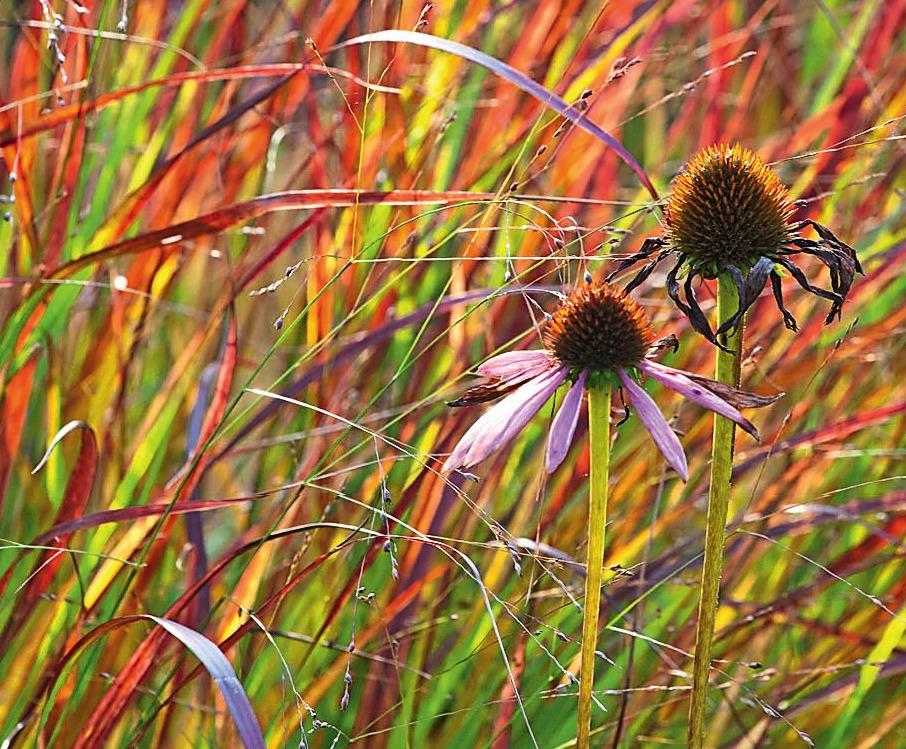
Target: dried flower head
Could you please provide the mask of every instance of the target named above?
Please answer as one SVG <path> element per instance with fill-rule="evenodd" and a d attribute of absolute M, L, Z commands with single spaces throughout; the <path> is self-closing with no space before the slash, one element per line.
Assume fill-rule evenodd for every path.
<path fill-rule="evenodd" d="M 546 349 L 508 352 L 494 357 L 478 367 L 476 373 L 488 382 L 472 387 L 449 406 L 465 406 L 506 397 L 480 417 L 461 439 L 445 463 L 444 470 L 472 467 L 509 442 L 568 379 L 573 381 L 551 426 L 546 456 L 547 471 L 553 471 L 567 455 L 578 421 L 582 398 L 587 382 L 604 380 L 624 390 L 664 457 L 685 481 L 688 475 L 686 459 L 679 441 L 654 402 L 635 379 L 642 373 L 703 406 L 732 420 L 757 438 L 753 425 L 739 413 L 739 408 L 765 406 L 780 396 L 767 398 L 740 391 L 715 381 L 667 367 L 650 359 L 658 349 L 676 344 L 672 336 L 657 342 L 646 312 L 622 290 L 607 284 L 590 282 L 579 286 L 552 315 L 543 336 Z"/>
<path fill-rule="evenodd" d="M 641 250 L 620 263 L 609 279 L 642 260 L 649 261 L 625 287 L 630 291 L 647 278 L 659 262 L 672 255 L 676 261 L 667 278 L 668 294 L 696 330 L 717 345 L 717 335 L 737 327 L 770 278 L 774 298 L 788 329 L 797 330 L 796 320 L 783 304 L 780 272 L 787 271 L 802 288 L 833 303 L 825 321 L 829 323 L 839 315 L 856 273 L 862 271 L 855 250 L 836 238 L 829 229 L 813 221 L 791 222 L 796 207 L 775 173 L 755 153 L 740 146 L 717 145 L 705 149 L 693 158 L 677 178 L 664 212 L 664 236 L 646 241 Z M 727 273 L 737 287 L 740 301 L 739 310 L 713 332 L 695 297 L 693 283 L 696 277 L 713 278 Z M 813 285 L 789 256 L 802 253 L 813 255 L 829 268 L 831 291 Z M 811 225 L 819 239 L 803 238 L 799 232 Z M 679 275 L 686 272 L 681 291 Z"/>
<path fill-rule="evenodd" d="M 704 264 L 713 263 L 716 267 L 728 261 L 744 268 L 753 259 L 779 251 L 793 238 L 789 221 L 795 209 L 787 190 L 773 171 L 754 153 L 737 145 L 728 149 L 720 146 L 708 148 L 698 154 L 678 177 L 665 211 L 665 234 L 673 249 Z"/>

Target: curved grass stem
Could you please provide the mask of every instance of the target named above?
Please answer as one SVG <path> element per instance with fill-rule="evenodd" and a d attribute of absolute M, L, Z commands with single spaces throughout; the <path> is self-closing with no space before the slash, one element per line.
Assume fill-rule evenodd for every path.
<path fill-rule="evenodd" d="M 591 713 L 601 592 L 608 490 L 610 447 L 610 411 L 611 393 L 609 385 L 591 386 L 588 391 L 590 442 L 590 504 L 587 551 L 587 569 L 582 637 L 578 715 L 577 749 L 588 749 L 590 745 Z"/>
<path fill-rule="evenodd" d="M 699 607 L 688 731 L 688 746 L 692 749 L 702 749 L 705 743 L 706 725 L 705 721 L 711 650 L 719 599 L 720 580 L 723 561 L 723 549 L 731 489 L 732 466 L 734 447 L 735 423 L 715 413 L 714 420 L 711 468 L 704 556 Z M 734 387 L 739 385 L 741 357 L 744 330 L 742 322 L 737 329 L 722 336 L 720 340 L 732 353 L 717 349 L 715 379 Z M 732 279 L 722 276 L 718 280 L 717 311 L 718 322 L 727 319 L 737 311 L 739 303 L 737 291 Z"/>

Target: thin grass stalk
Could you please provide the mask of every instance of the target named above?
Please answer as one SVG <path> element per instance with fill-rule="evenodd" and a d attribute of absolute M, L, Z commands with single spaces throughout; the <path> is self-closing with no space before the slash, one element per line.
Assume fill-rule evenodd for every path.
<path fill-rule="evenodd" d="M 590 505 L 587 550 L 587 569 L 583 623 L 579 694 L 577 744 L 579 749 L 588 749 L 590 745 L 591 714 L 601 593 L 608 491 L 610 451 L 610 413 L 611 393 L 610 384 L 595 384 L 588 388 L 590 456 Z"/>
<path fill-rule="evenodd" d="M 700 749 L 704 746 L 706 729 L 705 720 L 711 649 L 719 600 L 720 579 L 722 570 L 725 529 L 729 506 L 735 435 L 735 423 L 715 413 L 714 419 L 711 468 L 704 555 L 693 671 L 693 682 L 689 715 L 688 742 L 689 749 Z M 716 380 L 735 387 L 739 385 L 744 326 L 741 322 L 738 328 L 721 336 L 719 340 L 729 351 L 717 349 L 715 375 Z M 717 321 L 723 321 L 735 313 L 739 304 L 737 290 L 731 278 L 722 274 L 718 279 L 717 306 Z"/>

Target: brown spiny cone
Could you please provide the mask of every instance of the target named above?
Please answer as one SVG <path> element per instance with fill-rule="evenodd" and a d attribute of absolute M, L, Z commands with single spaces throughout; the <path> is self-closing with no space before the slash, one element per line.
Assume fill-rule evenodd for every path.
<path fill-rule="evenodd" d="M 742 268 L 752 264 L 765 255 L 770 256 L 791 240 L 794 235 L 790 220 L 794 207 L 787 190 L 773 171 L 751 150 L 738 146 L 717 145 L 706 148 L 695 156 L 677 178 L 665 210 L 665 227 L 667 237 L 674 251 L 690 257 L 699 267 L 711 262 L 718 271 L 726 262 Z"/>
<path fill-rule="evenodd" d="M 600 282 L 592 282 L 579 285 L 553 314 L 544 332 L 544 343 L 549 352 L 559 361 L 572 369 L 600 371 L 636 365 L 644 358 L 655 337 L 645 310 L 619 288 Z"/>

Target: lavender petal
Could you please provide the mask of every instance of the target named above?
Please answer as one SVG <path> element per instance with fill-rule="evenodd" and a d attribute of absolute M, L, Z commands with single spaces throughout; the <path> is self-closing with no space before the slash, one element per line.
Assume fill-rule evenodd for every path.
<path fill-rule="evenodd" d="M 680 442 L 676 435 L 666 421 L 653 399 L 646 393 L 644 389 L 629 376 L 624 369 L 620 368 L 617 373 L 628 394 L 630 404 L 636 408 L 639 416 L 657 446 L 669 464 L 680 476 L 684 482 L 688 480 L 688 467 L 686 457 Z"/>
<path fill-rule="evenodd" d="M 581 408 L 582 397 L 587 377 L 587 371 L 582 371 L 577 380 L 568 391 L 558 412 L 553 421 L 549 435 L 546 453 L 546 469 L 550 474 L 560 465 L 567 455 L 573 439 Z"/>
<path fill-rule="evenodd" d="M 444 464 L 443 470 L 448 471 L 460 468 L 469 468 L 481 462 L 512 439 L 530 420 L 563 382 L 568 374 L 568 368 L 559 367 L 532 379 L 484 413 L 465 434 Z"/>
<path fill-rule="evenodd" d="M 677 392 L 700 405 L 733 421 L 757 440 L 759 439 L 757 430 L 736 408 L 680 371 L 651 361 L 643 361 L 637 366 L 640 370 L 665 386 Z"/>
<path fill-rule="evenodd" d="M 507 352 L 491 358 L 480 365 L 476 370 L 477 374 L 484 377 L 506 379 L 523 376 L 527 378 L 540 374 L 555 366 L 547 352 L 543 350 L 530 350 L 528 351 L 515 351 Z"/>

